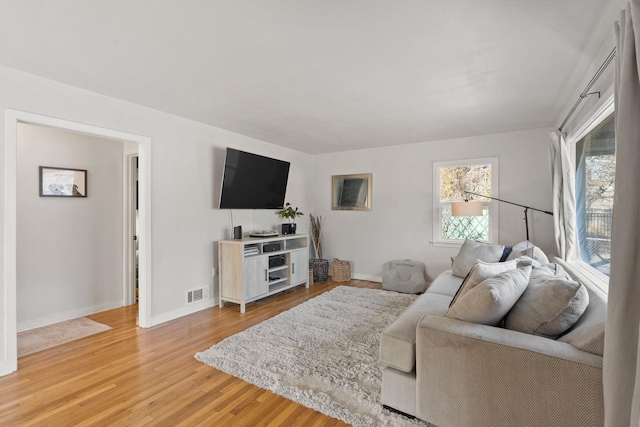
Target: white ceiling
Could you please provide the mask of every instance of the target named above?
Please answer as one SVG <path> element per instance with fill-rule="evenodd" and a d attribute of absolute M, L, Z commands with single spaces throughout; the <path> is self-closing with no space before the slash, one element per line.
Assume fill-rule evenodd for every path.
<path fill-rule="evenodd" d="M 553 126 L 614 24 L 619 0 L 165 0 L 0 0 L 0 64 L 106 95 L 199 121 L 275 144 L 314 154 L 453 138 Z"/>

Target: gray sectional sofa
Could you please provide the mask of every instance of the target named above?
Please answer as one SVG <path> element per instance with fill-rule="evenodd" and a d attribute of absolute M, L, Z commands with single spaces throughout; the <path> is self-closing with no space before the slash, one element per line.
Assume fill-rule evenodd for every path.
<path fill-rule="evenodd" d="M 411 415 L 441 427 L 490 426 L 581 426 L 603 426 L 602 358 L 604 343 L 604 323 L 606 312 L 606 293 L 572 266 L 559 259 L 552 259 L 553 265 L 574 280 L 582 283 L 588 292 L 588 305 L 575 324 L 556 339 L 504 328 L 504 324 L 492 326 L 468 322 L 446 316 L 450 304 L 464 279 L 446 271 L 439 275 L 422 295 L 393 323 L 381 335 L 380 360 L 383 365 L 382 402 L 386 407 Z"/>

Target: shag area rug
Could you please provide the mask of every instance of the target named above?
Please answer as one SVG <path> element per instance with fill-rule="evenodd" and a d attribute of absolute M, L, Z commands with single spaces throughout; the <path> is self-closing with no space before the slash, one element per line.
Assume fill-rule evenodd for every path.
<path fill-rule="evenodd" d="M 196 359 L 210 366 L 332 417 L 356 426 L 429 426 L 429 424 L 382 409 L 380 399 L 382 374 L 378 359 L 380 333 L 402 313 L 418 296 L 379 290 L 340 286 L 233 336 L 229 337 L 205 351 L 195 354 Z"/>
<path fill-rule="evenodd" d="M 108 325 L 101 324 L 85 317 L 73 319 L 18 333 L 17 336 L 17 349 L 18 357 L 22 357 L 92 335 L 111 329 Z"/>

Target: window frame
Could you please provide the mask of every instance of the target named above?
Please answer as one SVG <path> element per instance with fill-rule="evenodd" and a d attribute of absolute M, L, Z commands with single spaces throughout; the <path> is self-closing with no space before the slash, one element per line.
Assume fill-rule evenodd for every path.
<path fill-rule="evenodd" d="M 442 235 L 442 206 L 450 204 L 450 202 L 440 202 L 441 175 L 440 170 L 444 168 L 481 165 L 491 165 L 491 197 L 499 198 L 499 157 L 488 157 L 486 158 L 481 158 L 441 161 L 434 161 L 432 166 L 433 176 L 433 215 L 432 219 L 433 233 L 432 245 L 444 247 L 460 247 L 465 239 L 445 239 Z M 489 236 L 488 243 L 496 244 L 499 240 L 499 209 L 495 200 L 491 200 L 483 202 L 483 206 L 488 206 L 489 212 Z"/>
<path fill-rule="evenodd" d="M 569 151 L 574 177 L 577 170 L 577 161 L 576 157 L 577 151 L 577 143 L 607 119 L 611 114 L 615 114 L 615 106 L 614 97 L 612 94 L 579 129 L 564 141 Z M 580 257 L 578 258 L 564 261 L 571 265 L 593 281 L 593 283 L 606 293 L 608 293 L 609 285 L 609 277 L 604 274 L 584 261 Z M 577 218 L 574 219 L 577 229 Z M 573 189 L 577 194 L 577 187 Z M 579 241 L 574 242 L 579 246 Z"/>

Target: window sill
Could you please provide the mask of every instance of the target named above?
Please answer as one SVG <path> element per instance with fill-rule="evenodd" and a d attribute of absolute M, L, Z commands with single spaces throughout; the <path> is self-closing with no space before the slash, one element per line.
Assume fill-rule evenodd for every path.
<path fill-rule="evenodd" d="M 578 278 L 586 280 L 593 284 L 606 294 L 608 294 L 609 284 L 609 277 L 593 267 L 581 260 L 574 260 L 566 261 L 556 257 L 553 261 L 558 263 L 571 273 L 572 273 L 581 277 Z"/>
<path fill-rule="evenodd" d="M 441 247 L 454 248 L 458 249 L 462 246 L 463 242 L 464 241 L 459 241 L 455 240 L 457 241 L 431 241 L 432 246 L 437 247 Z"/>
<path fill-rule="evenodd" d="M 442 247 L 455 248 L 459 249 L 462 245 L 464 242 L 464 240 L 437 240 L 436 241 L 432 241 L 428 242 L 430 243 L 435 247 Z M 497 245 L 500 243 L 495 243 L 483 240 L 474 240 L 477 242 L 493 245 Z"/>

